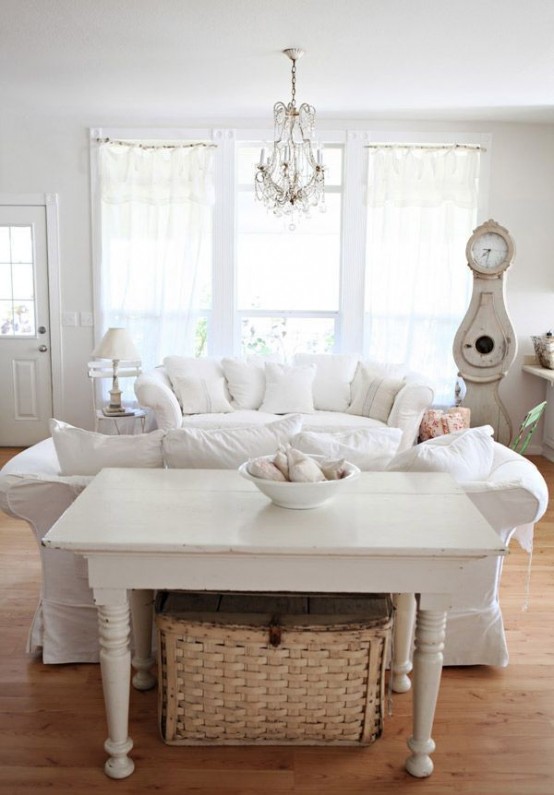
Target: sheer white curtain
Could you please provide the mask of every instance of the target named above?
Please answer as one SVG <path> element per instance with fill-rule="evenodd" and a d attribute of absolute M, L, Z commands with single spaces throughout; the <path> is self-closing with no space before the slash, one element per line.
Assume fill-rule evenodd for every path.
<path fill-rule="evenodd" d="M 211 233 L 213 194 L 213 147 L 205 144 L 148 145 L 120 142 L 105 142 L 99 146 L 99 178 L 101 242 L 100 297 L 101 335 L 110 326 L 126 326 L 141 355 L 144 370 L 156 366 L 167 354 L 193 355 L 199 351 L 206 327 L 206 319 L 211 303 Z"/>
<path fill-rule="evenodd" d="M 453 402 L 457 371 L 452 354 L 453 339 L 467 308 L 471 291 L 471 274 L 466 264 L 465 245 L 476 224 L 480 154 L 478 148 L 400 146 L 370 147 L 367 194 L 368 213 L 364 329 L 364 352 L 368 357 L 388 362 L 402 362 L 427 375 L 436 385 L 435 403 L 439 405 Z"/>

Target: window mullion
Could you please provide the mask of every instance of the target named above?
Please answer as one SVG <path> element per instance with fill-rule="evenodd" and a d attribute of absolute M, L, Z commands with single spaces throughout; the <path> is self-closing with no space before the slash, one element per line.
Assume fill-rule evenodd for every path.
<path fill-rule="evenodd" d="M 366 213 L 364 201 L 365 149 L 364 133 L 349 131 L 346 139 L 344 160 L 342 218 L 340 307 L 338 335 L 336 350 L 346 353 L 361 353 L 363 346 L 363 327 L 364 305 Z"/>
<path fill-rule="evenodd" d="M 231 355 L 240 348 L 234 314 L 236 300 L 235 277 L 236 246 L 235 227 L 236 205 L 235 176 L 235 131 L 227 129 L 213 130 L 213 138 L 217 144 L 217 151 L 215 173 L 215 199 L 213 219 L 213 247 L 212 306 L 210 332 L 208 336 L 208 353 L 213 356 Z"/>

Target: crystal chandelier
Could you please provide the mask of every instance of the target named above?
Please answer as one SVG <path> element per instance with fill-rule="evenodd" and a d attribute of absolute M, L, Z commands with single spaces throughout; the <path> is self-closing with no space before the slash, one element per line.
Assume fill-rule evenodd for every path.
<path fill-rule="evenodd" d="M 314 138 L 315 107 L 303 102 L 297 110 L 296 105 L 296 61 L 304 55 L 303 49 L 291 48 L 283 51 L 292 61 L 292 98 L 288 105 L 278 101 L 274 106 L 274 141 L 272 149 L 266 160 L 265 149 L 262 149 L 255 177 L 255 193 L 257 199 L 263 201 L 267 208 L 278 216 L 286 215 L 295 218 L 301 213 L 308 214 L 312 206 L 325 210 L 324 181 L 324 169 L 320 149 L 315 157 L 312 145 Z"/>

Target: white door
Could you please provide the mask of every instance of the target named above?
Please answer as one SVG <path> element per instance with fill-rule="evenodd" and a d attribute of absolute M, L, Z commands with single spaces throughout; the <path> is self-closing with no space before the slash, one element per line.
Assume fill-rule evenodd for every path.
<path fill-rule="evenodd" d="M 50 333 L 46 223 L 46 208 L 39 206 L 11 206 L 1 205 L 0 213 L 0 446 L 28 446 L 49 436 L 48 422 L 52 414 L 52 372 L 50 348 Z"/>

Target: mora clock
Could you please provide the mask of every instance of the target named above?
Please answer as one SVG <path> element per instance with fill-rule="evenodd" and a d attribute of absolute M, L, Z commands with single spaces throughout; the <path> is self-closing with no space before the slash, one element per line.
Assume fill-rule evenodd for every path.
<path fill-rule="evenodd" d="M 453 345 L 454 358 L 466 386 L 466 393 L 461 405 L 471 409 L 471 423 L 473 427 L 488 424 L 493 427 L 495 440 L 508 445 L 512 437 L 511 422 L 498 394 L 500 382 L 505 376 L 517 353 L 517 341 L 506 307 L 504 274 L 511 264 L 515 251 L 514 242 L 506 229 L 491 219 L 475 229 L 466 246 L 467 264 L 473 272 L 473 292 L 468 310 L 456 334 Z"/>

